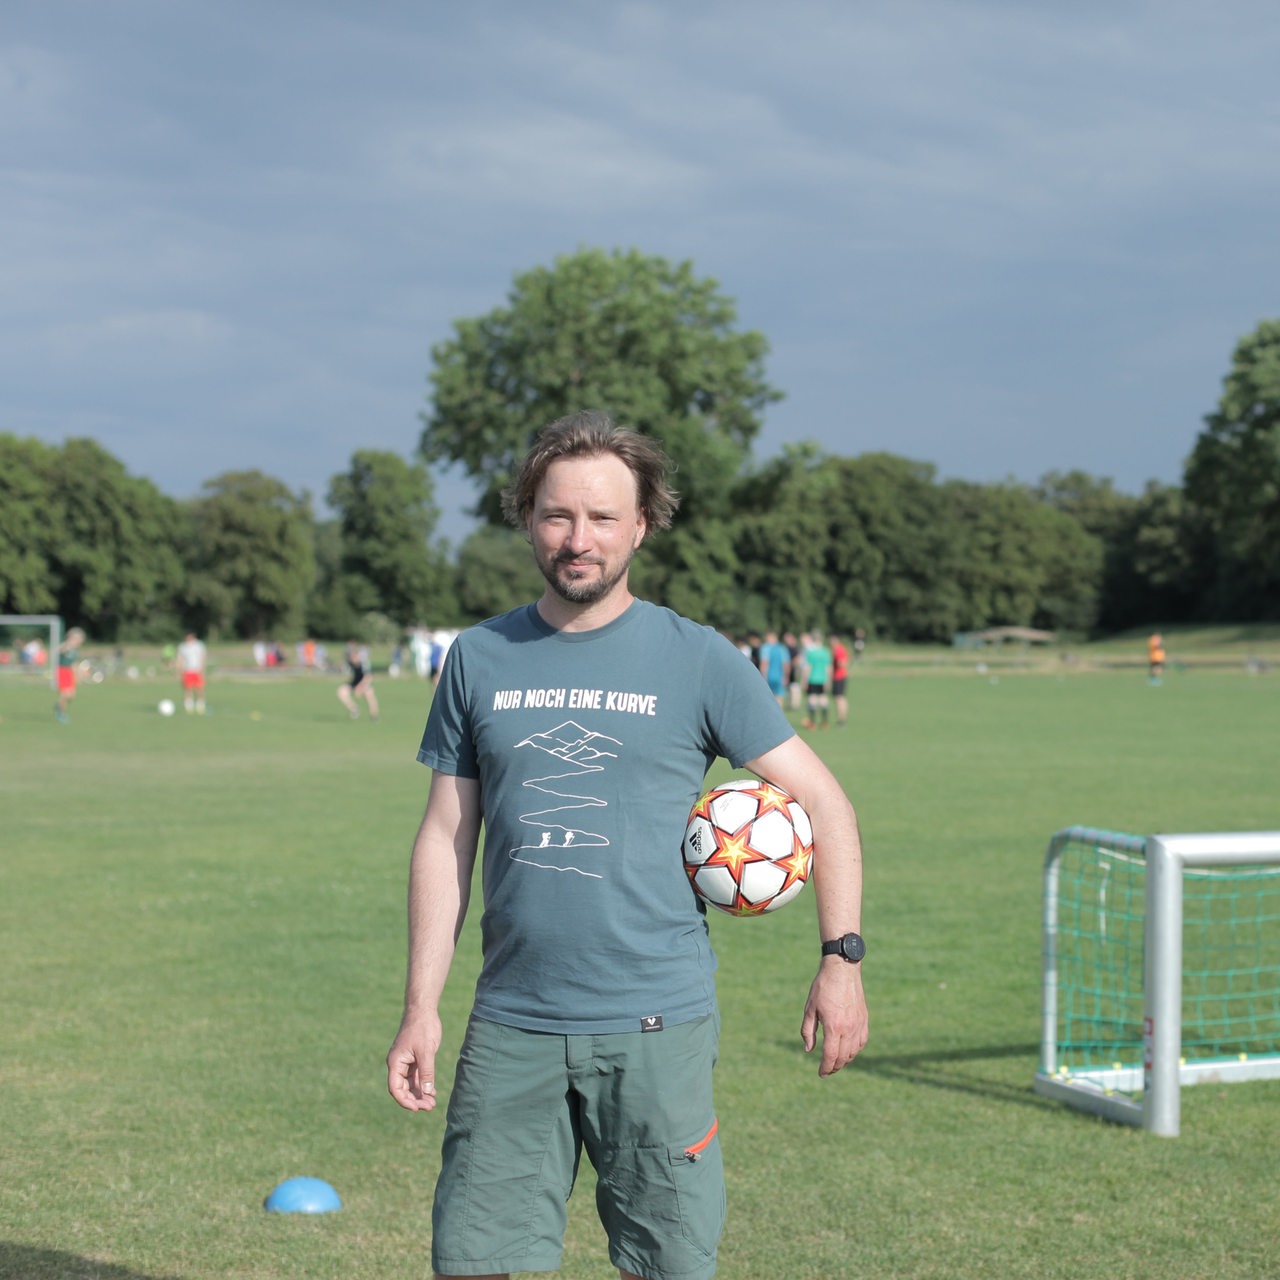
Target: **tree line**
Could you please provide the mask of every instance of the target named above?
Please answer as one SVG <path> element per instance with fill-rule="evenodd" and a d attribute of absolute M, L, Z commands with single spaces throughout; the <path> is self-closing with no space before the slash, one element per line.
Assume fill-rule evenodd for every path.
<path fill-rule="evenodd" d="M 456 323 L 453 335 L 432 349 L 431 389 L 415 456 L 358 449 L 324 495 L 331 516 L 317 517 L 312 496 L 258 471 L 230 471 L 208 481 L 193 500 L 174 500 L 88 438 L 54 445 L 0 433 L 0 613 L 55 613 L 102 641 L 167 639 L 189 628 L 216 639 L 311 635 L 384 641 L 411 625 L 462 626 L 536 596 L 541 584 L 522 535 L 500 524 L 498 495 L 537 429 L 577 408 L 606 408 L 616 420 L 659 438 L 674 461 L 683 506 L 675 527 L 643 548 L 632 573 L 639 593 L 738 636 L 768 629 L 820 627 L 905 641 L 947 641 L 957 632 L 1011 624 L 1087 636 L 1152 623 L 1280 618 L 1280 321 L 1265 321 L 1238 342 L 1217 409 L 1206 417 L 1179 486 L 1151 482 L 1136 496 L 1082 471 L 1051 472 L 1033 484 L 942 481 L 931 464 L 880 452 L 842 458 L 801 442 L 764 461 L 751 454 L 768 405 L 781 396 L 764 378 L 765 337 L 736 327 L 736 309 L 714 281 L 640 252 L 584 249 L 516 277 L 505 307 Z M 433 464 L 459 464 L 479 484 L 478 527 L 455 549 L 439 538 Z"/>

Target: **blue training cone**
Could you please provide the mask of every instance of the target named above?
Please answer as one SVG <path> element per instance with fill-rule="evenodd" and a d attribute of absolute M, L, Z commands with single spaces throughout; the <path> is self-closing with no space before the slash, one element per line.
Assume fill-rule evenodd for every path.
<path fill-rule="evenodd" d="M 268 1212 L 321 1213 L 336 1211 L 342 1208 L 341 1200 L 333 1187 L 322 1179 L 310 1177 L 292 1177 L 279 1184 L 265 1200 L 264 1207 Z"/>

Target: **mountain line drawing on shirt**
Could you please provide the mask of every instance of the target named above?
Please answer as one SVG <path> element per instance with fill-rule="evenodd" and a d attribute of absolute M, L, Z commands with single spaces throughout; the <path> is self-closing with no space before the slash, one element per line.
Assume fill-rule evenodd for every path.
<path fill-rule="evenodd" d="M 575 873 L 591 878 L 604 878 L 600 871 L 586 869 L 589 858 L 577 856 L 577 851 L 608 847 L 611 841 L 602 833 L 583 826 L 586 810 L 607 808 L 607 803 L 584 785 L 585 780 L 603 772 L 608 761 L 617 759 L 622 741 L 590 730 L 569 719 L 552 729 L 531 735 L 514 744 L 516 749 L 531 747 L 554 759 L 563 768 L 525 780 L 521 785 L 551 798 L 552 804 L 520 814 L 520 821 L 531 828 L 531 840 L 509 850 L 510 859 L 541 869 Z"/>

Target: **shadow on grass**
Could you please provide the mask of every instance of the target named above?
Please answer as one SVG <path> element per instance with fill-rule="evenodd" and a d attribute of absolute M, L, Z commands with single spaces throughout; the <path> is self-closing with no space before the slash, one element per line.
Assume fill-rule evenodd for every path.
<path fill-rule="evenodd" d="M 180 1280 L 173 1276 L 161 1277 L 142 1273 L 112 1264 L 60 1251 L 0 1241 L 0 1280 Z"/>
<path fill-rule="evenodd" d="M 1050 1104 L 1032 1091 L 1031 1080 L 1039 1060 L 1040 1044 L 971 1047 L 941 1052 L 934 1050 L 892 1055 L 863 1054 L 855 1065 L 858 1071 L 919 1085 L 1018 1103 L 1040 1109 Z M 965 1066 L 1009 1058 L 1029 1058 L 1030 1065 L 1025 1086 L 985 1077 L 982 1071 L 966 1071 Z"/>

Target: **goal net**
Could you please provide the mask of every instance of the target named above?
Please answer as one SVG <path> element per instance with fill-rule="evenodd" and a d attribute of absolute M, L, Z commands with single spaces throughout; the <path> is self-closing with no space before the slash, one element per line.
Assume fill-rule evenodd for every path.
<path fill-rule="evenodd" d="M 63 636 L 62 619 L 55 615 L 0 615 L 0 674 L 17 673 L 42 675 L 56 688 L 55 671 L 58 651 Z"/>
<path fill-rule="evenodd" d="M 1280 832 L 1141 837 L 1074 826 L 1054 834 L 1045 859 L 1042 1037 L 1036 1091 L 1108 1117 L 1173 1136 L 1179 1128 L 1179 1087 L 1190 1083 L 1280 1077 Z"/>

